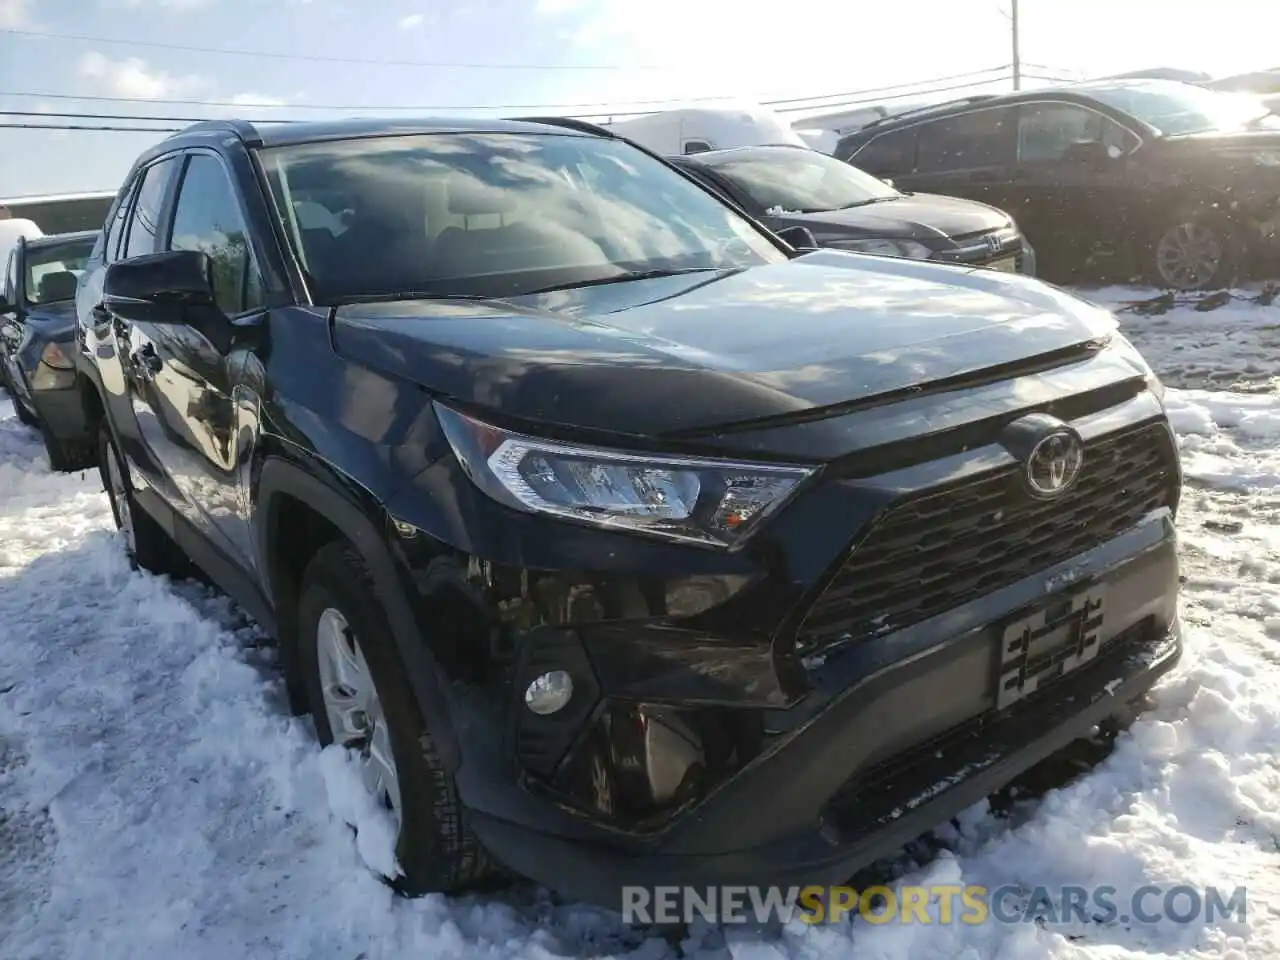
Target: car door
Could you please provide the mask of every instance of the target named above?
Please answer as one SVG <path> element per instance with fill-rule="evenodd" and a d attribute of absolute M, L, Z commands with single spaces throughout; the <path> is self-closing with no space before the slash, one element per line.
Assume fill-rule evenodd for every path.
<path fill-rule="evenodd" d="M 189 325 L 157 325 L 148 330 L 144 358 L 134 367 L 146 380 L 159 430 L 149 436 L 153 456 L 181 497 L 177 507 L 217 548 L 247 570 L 252 567 L 252 550 L 239 498 L 236 416 L 234 385 L 245 358 L 242 352 L 225 354 L 199 330 Z M 215 304 L 228 318 L 245 318 L 264 310 L 263 284 L 246 234 L 246 219 L 227 167 L 217 153 L 198 151 L 186 155 L 172 206 L 171 224 L 161 245 L 166 250 L 200 250 L 210 257 Z"/>
<path fill-rule="evenodd" d="M 1016 158 L 1009 183 L 1019 224 L 1039 253 L 1041 263 L 1082 265 L 1097 248 L 1116 243 L 1121 234 L 1130 195 L 1127 187 L 1129 163 L 1128 156 L 1140 143 L 1138 136 L 1101 112 L 1075 102 L 1046 100 L 1021 104 L 1018 108 Z"/>
<path fill-rule="evenodd" d="M 18 278 L 21 259 L 20 252 L 24 242 L 20 237 L 7 258 L 0 290 L 7 308 L 0 315 L 0 375 L 0 382 L 15 384 L 14 389 L 21 389 L 16 370 L 16 355 L 23 336 Z"/>
<path fill-rule="evenodd" d="M 94 352 L 112 422 L 125 459 L 138 480 L 174 505 L 181 496 L 154 454 L 162 446 L 166 419 L 163 413 L 164 398 L 156 391 L 150 366 L 155 353 L 155 338 L 164 334 L 154 325 L 135 323 L 109 310 L 101 301 L 101 277 L 90 279 L 98 304 L 91 309 L 85 342 Z M 180 163 L 180 156 L 172 154 L 146 167 L 139 174 L 140 182 L 132 199 L 115 259 L 126 260 L 158 252 L 162 242 L 161 229 L 170 205 Z"/>
<path fill-rule="evenodd" d="M 912 191 L 959 197 L 985 203 L 1006 210 L 1011 200 L 1008 190 L 1009 170 L 1013 162 L 1016 125 L 1014 108 L 1006 107 L 985 107 L 923 122 L 917 126 L 916 161 L 914 173 L 907 182 L 900 183 L 895 178 L 895 185 Z"/>

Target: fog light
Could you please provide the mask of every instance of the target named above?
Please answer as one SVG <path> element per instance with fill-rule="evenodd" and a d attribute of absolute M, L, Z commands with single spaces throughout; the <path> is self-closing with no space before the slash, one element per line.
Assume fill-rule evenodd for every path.
<path fill-rule="evenodd" d="M 526 705 L 535 715 L 546 716 L 552 714 L 564 708 L 570 701 L 573 691 L 573 681 L 569 674 L 562 670 L 552 670 L 537 677 L 528 685 L 524 696 Z"/>

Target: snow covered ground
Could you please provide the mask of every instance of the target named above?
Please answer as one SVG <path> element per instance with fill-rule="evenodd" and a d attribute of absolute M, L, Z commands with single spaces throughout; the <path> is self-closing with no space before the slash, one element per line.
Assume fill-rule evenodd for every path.
<path fill-rule="evenodd" d="M 347 823 L 360 814 L 341 755 L 317 753 L 305 722 L 288 717 L 271 652 L 231 603 L 192 583 L 174 584 L 128 570 L 96 475 L 51 476 L 35 433 L 20 426 L 0 397 L 0 956 L 6 960 L 191 960 L 571 957 L 623 955 L 659 960 L 674 947 L 627 930 L 609 912 L 562 904 L 525 887 L 496 898 L 397 900 L 364 869 Z M 1234 304 L 1208 313 L 1179 309 L 1160 317 L 1122 316 L 1123 325 L 1166 379 L 1188 480 L 1181 519 L 1188 649 L 1180 669 L 1158 688 L 1154 707 L 1093 773 L 1002 820 L 978 807 L 942 836 L 950 849 L 923 865 L 906 861 L 903 882 L 1041 886 L 1108 884 L 1123 894 L 1145 884 L 1249 888 L 1245 921 L 1034 925 L 793 925 L 768 937 L 741 929 L 695 930 L 688 952 L 753 960 L 859 957 L 1021 960 L 1044 957 L 1259 957 L 1280 955 L 1280 428 L 1280 307 Z M 1135 291 L 1107 290 L 1087 295 L 1110 304 L 1137 297 Z"/>

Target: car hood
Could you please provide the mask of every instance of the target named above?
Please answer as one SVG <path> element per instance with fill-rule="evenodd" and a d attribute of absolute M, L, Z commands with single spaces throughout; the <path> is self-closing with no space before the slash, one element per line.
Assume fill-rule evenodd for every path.
<path fill-rule="evenodd" d="M 1068 352 L 1109 335 L 1116 325 L 1110 313 L 1055 289 L 1020 276 L 907 260 L 818 251 L 791 261 L 710 279 L 699 274 L 581 288 L 506 301 L 421 300 L 340 306 L 334 312 L 334 345 L 342 356 L 388 375 L 415 382 L 440 398 L 495 411 L 508 418 L 640 436 L 695 434 L 731 424 L 794 415 L 852 402 L 875 403 L 932 381 L 976 375 L 1008 376 L 1014 366 L 1048 353 Z"/>
<path fill-rule="evenodd" d="M 821 242 L 826 237 L 851 237 L 913 239 L 935 248 L 948 245 L 949 238 L 993 231 L 1010 226 L 1010 217 L 1000 210 L 974 201 L 928 194 L 909 194 L 895 199 L 842 210 L 789 214 L 782 217 L 787 223 L 807 226 Z"/>

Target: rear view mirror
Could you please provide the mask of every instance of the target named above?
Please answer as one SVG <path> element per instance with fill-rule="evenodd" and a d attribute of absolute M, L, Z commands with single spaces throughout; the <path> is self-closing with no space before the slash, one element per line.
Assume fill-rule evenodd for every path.
<path fill-rule="evenodd" d="M 798 251 L 805 252 L 818 249 L 818 244 L 812 232 L 806 227 L 799 225 L 795 225 L 782 228 L 776 231 L 776 235 Z"/>
<path fill-rule="evenodd" d="M 214 300 L 210 259 L 205 253 L 198 251 L 169 251 L 112 263 L 106 270 L 103 289 L 104 304 L 112 313 L 129 320 L 161 324 L 180 324 L 186 322 L 188 308 L 213 308 Z"/>

